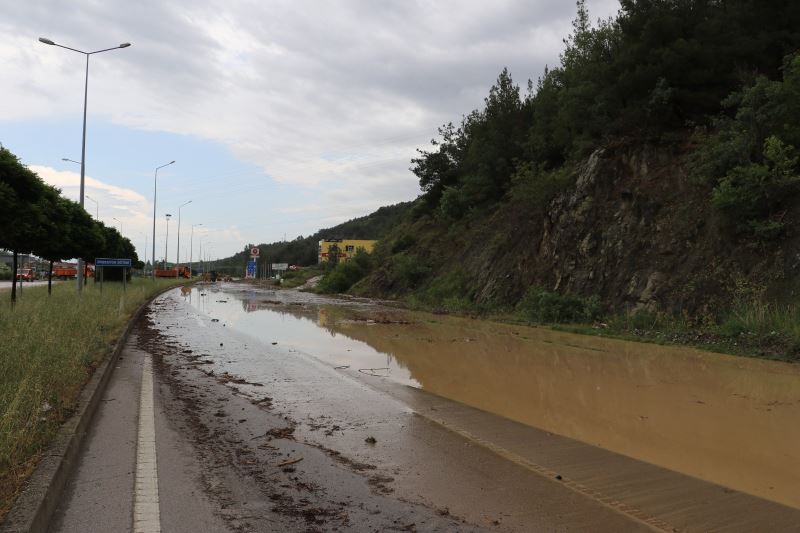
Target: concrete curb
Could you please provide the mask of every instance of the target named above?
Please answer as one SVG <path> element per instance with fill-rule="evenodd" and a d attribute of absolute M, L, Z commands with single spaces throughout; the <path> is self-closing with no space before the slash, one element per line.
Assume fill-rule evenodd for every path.
<path fill-rule="evenodd" d="M 0 533 L 47 532 L 51 518 L 60 501 L 67 482 L 77 460 L 90 425 L 120 354 L 134 326 L 141 317 L 145 310 L 156 298 L 176 287 L 170 287 L 152 296 L 139 307 L 129 321 L 123 333 L 116 342 L 110 354 L 106 356 L 81 392 L 75 412 L 60 428 L 53 442 L 45 452 L 23 491 L 0 527 Z"/>

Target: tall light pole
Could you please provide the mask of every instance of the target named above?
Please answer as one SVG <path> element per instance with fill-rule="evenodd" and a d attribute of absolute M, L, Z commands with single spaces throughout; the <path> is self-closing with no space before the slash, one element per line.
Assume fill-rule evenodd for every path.
<path fill-rule="evenodd" d="M 118 218 L 114 217 L 111 218 L 119 223 L 119 231 L 121 235 L 122 233 L 122 223 Z"/>
<path fill-rule="evenodd" d="M 85 198 L 95 203 L 96 205 L 96 220 L 99 220 L 99 203 L 94 199 L 87 194 L 85 194 Z M 62 161 L 75 163 L 76 164 L 81 165 L 81 161 L 77 161 L 67 158 L 62 158 Z"/>
<path fill-rule="evenodd" d="M 156 252 L 155 248 L 156 234 L 156 211 L 157 189 L 157 178 L 158 170 L 165 167 L 175 163 L 174 160 L 166 164 L 160 166 L 155 169 L 154 176 L 154 199 L 153 222 L 152 249 L 152 256 L 153 264 L 152 275 L 152 279 L 155 280 L 155 256 Z M 166 260 L 166 253 L 165 255 L 165 262 Z"/>
<path fill-rule="evenodd" d="M 146 268 L 147 256 L 148 240 L 148 236 L 146 232 L 143 234 L 145 238 L 144 255 L 143 266 L 144 264 L 143 271 L 143 276 L 146 276 Z"/>
<path fill-rule="evenodd" d="M 192 203 L 192 199 L 179 206 L 178 212 L 179 212 L 178 218 L 177 241 L 176 262 L 176 266 L 180 266 L 180 237 L 181 215 L 181 211 L 182 207 Z"/>
<path fill-rule="evenodd" d="M 85 84 L 83 122 L 82 148 L 80 190 L 79 199 L 79 203 L 82 208 L 84 207 L 85 169 L 85 165 L 86 155 L 85 151 L 86 145 L 86 125 L 88 94 L 88 80 L 89 58 L 92 55 L 108 51 L 129 47 L 131 44 L 126 42 L 114 47 L 88 52 L 58 44 L 48 38 L 40 37 L 39 41 L 45 44 L 59 47 L 80 53 L 85 55 L 86 59 Z M 84 283 L 84 273 L 83 258 L 78 258 L 77 273 L 77 290 L 81 293 Z"/>
<path fill-rule="evenodd" d="M 87 194 L 86 193 L 85 198 L 91 201 L 96 204 L 96 220 L 99 220 L 99 203 L 94 199 Z"/>
<path fill-rule="evenodd" d="M 167 268 L 167 261 L 168 239 L 169 221 L 171 216 L 171 214 L 167 214 L 165 215 L 166 221 L 166 227 L 165 248 L 164 269 L 165 271 Z"/>
<path fill-rule="evenodd" d="M 201 223 L 197 223 L 199 224 L 194 224 L 191 226 L 190 243 L 190 260 L 189 264 L 190 272 L 190 277 L 191 275 L 192 270 L 193 250 L 193 231 L 194 227 L 204 225 Z"/>

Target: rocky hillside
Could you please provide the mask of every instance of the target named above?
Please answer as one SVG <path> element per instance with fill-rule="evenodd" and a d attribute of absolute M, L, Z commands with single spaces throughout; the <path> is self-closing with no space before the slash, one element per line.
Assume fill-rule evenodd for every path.
<path fill-rule="evenodd" d="M 463 297 L 480 306 L 515 305 L 531 287 L 588 297 L 597 296 L 607 309 L 686 311 L 696 316 L 713 315 L 737 300 L 765 297 L 782 300 L 796 299 L 800 285 L 800 237 L 797 207 L 784 215 L 787 232 L 780 245 L 760 245 L 737 235 L 709 203 L 713 189 L 692 179 L 686 168 L 685 150 L 648 146 L 599 148 L 571 173 L 570 185 L 554 197 L 540 214 L 525 197 L 513 196 L 482 217 L 444 227 L 428 216 L 410 222 L 390 235 L 384 247 L 383 263 L 358 288 L 363 292 L 393 297 L 417 293 L 431 300 Z M 397 272 L 401 256 L 412 257 L 416 267 L 409 273 Z"/>
<path fill-rule="evenodd" d="M 593 25 L 584 1 L 578 0 L 578 12 L 558 66 L 547 70 L 522 93 L 505 68 L 485 99 L 485 105 L 464 116 L 460 124 L 442 125 L 430 148 L 411 160 L 423 193 L 404 219 L 386 236 L 373 261 L 363 260 L 340 280 L 363 279 L 352 289 L 369 294 L 416 299 L 427 305 L 466 310 L 514 306 L 526 299 L 589 298 L 583 318 L 596 315 L 594 308 L 683 312 L 693 321 L 707 322 L 743 303 L 795 302 L 798 294 L 798 200 L 800 191 L 800 9 L 789 1 L 754 2 L 750 0 L 634 2 L 622 1 L 617 17 Z"/>

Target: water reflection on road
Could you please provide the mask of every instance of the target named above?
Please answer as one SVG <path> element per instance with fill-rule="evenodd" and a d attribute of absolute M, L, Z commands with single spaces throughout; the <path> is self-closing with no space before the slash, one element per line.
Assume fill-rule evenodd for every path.
<path fill-rule="evenodd" d="M 800 508 L 800 394 L 800 369 L 794 365 L 713 354 L 686 348 L 666 347 L 567 334 L 547 330 L 392 310 L 363 303 L 337 301 L 292 291 L 260 292 L 230 286 L 226 291 L 194 290 L 190 296 L 195 308 L 267 343 L 279 343 L 335 366 L 348 366 L 404 383 L 527 424 L 684 473 Z M 363 380 L 377 379 L 364 374 Z"/>

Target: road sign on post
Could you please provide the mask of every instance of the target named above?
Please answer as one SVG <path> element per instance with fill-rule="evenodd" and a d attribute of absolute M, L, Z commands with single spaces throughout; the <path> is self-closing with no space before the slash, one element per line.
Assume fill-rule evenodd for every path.
<path fill-rule="evenodd" d="M 256 261 L 250 261 L 247 263 L 246 278 L 249 279 L 253 279 L 255 278 L 257 263 Z"/>
<path fill-rule="evenodd" d="M 102 293 L 102 291 L 104 280 L 104 269 L 109 267 L 112 268 L 123 268 L 122 279 L 124 293 L 126 290 L 126 282 L 128 271 L 128 269 L 132 267 L 132 260 L 129 258 L 95 258 L 95 269 L 100 268 L 100 288 Z"/>
<path fill-rule="evenodd" d="M 257 247 L 251 247 L 250 253 L 251 255 L 251 257 L 255 257 L 259 256 L 260 253 L 260 249 Z"/>
<path fill-rule="evenodd" d="M 132 268 L 132 260 L 129 258 L 95 258 L 95 266 L 106 267 L 113 267 Z"/>

